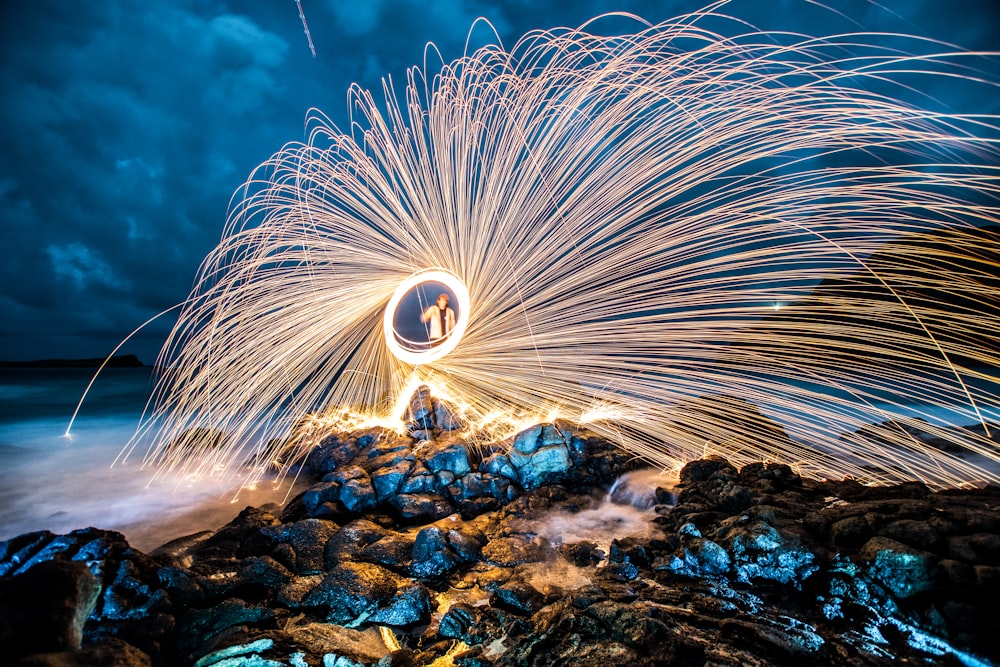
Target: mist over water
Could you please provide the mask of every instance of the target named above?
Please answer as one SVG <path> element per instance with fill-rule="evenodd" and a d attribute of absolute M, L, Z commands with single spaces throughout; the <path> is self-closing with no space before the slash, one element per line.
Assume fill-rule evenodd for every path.
<path fill-rule="evenodd" d="M 90 526 L 121 531 L 133 546 L 148 551 L 172 539 L 203 530 L 214 530 L 229 521 L 244 507 L 284 501 L 289 484 L 276 491 L 264 483 L 256 491 L 236 490 L 231 480 L 205 480 L 195 483 L 169 477 L 151 482 L 153 471 L 140 469 L 141 453 L 137 451 L 129 461 L 110 467 L 135 430 L 149 393 L 152 368 L 104 370 L 83 406 L 70 439 L 63 437 L 74 408 L 92 374 L 92 369 L 0 369 L 0 541 L 29 531 L 46 530 L 59 533 Z"/>
<path fill-rule="evenodd" d="M 48 530 L 59 534 L 90 526 L 123 532 L 133 546 L 147 551 L 177 537 L 204 530 L 215 530 L 232 519 L 243 507 L 280 503 L 292 495 L 288 481 L 278 490 L 265 483 L 253 491 L 236 489 L 230 479 L 209 479 L 193 483 L 177 477 L 167 477 L 151 482 L 153 471 L 140 469 L 142 452 L 137 450 L 128 461 L 110 467 L 135 431 L 151 389 L 152 368 L 114 368 L 103 371 L 84 404 L 69 440 L 63 437 L 71 415 L 92 374 L 92 369 L 0 369 L 0 541 L 29 531 Z M 542 531 L 564 539 L 569 535 L 604 542 L 602 532 L 630 534 L 647 521 L 646 511 L 627 504 L 606 504 L 600 511 L 584 512 L 574 518 L 556 517 Z M 913 414 L 938 423 L 967 424 L 975 420 L 959 406 L 925 405 L 912 407 Z M 981 405 L 986 419 L 1000 421 L 1000 409 L 988 401 Z M 980 464 L 994 469 L 995 463 L 981 460 Z M 987 395 L 996 396 L 999 392 L 991 386 Z M 781 422 L 785 415 L 770 415 Z"/>

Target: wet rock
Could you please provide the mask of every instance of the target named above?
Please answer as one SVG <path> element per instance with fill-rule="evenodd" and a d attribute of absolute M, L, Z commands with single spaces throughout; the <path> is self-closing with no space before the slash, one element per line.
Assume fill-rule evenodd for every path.
<path fill-rule="evenodd" d="M 249 604 L 242 599 L 233 597 L 227 599 L 212 607 L 205 609 L 190 609 L 183 612 L 178 618 L 178 639 L 181 650 L 186 652 L 195 651 L 213 637 L 233 628 L 260 623 L 274 618 L 274 611 L 266 607 Z"/>
<path fill-rule="evenodd" d="M 1000 535 L 985 533 L 976 533 L 971 535 L 952 536 L 947 539 L 946 552 L 949 556 L 974 565 L 1000 565 Z"/>
<path fill-rule="evenodd" d="M 303 606 L 321 607 L 327 610 L 326 618 L 330 622 L 346 625 L 370 619 L 388 625 L 407 625 L 428 619 L 430 606 L 429 593 L 421 585 L 408 582 L 381 566 L 367 563 L 342 562 L 330 570 L 319 584 L 303 600 Z"/>
<path fill-rule="evenodd" d="M 575 542 L 577 543 L 565 544 L 560 547 L 560 552 L 567 561 L 579 567 L 583 567 L 596 564 L 603 560 L 605 554 L 599 549 L 597 544 L 593 542 Z"/>
<path fill-rule="evenodd" d="M 416 453 L 423 461 L 428 470 L 435 473 L 446 471 L 458 478 L 472 471 L 467 446 L 462 441 L 451 441 L 449 442 L 433 442 L 425 445 Z"/>
<path fill-rule="evenodd" d="M 535 588 L 526 582 L 518 580 L 513 580 L 505 583 L 494 590 L 489 599 L 490 605 L 503 608 L 518 614 L 531 615 L 543 607 L 545 603 L 545 597 Z"/>
<path fill-rule="evenodd" d="M 158 610 L 166 609 L 170 604 L 165 591 L 159 588 L 158 565 L 147 556 L 130 548 L 124 552 L 111 581 L 104 589 L 98 614 L 100 618 L 117 621 L 143 618 Z"/>
<path fill-rule="evenodd" d="M 407 420 L 411 431 L 420 430 L 425 430 L 430 431 L 435 427 L 434 414 L 434 409 L 430 389 L 427 385 L 421 385 L 416 390 L 410 400 L 408 408 Z"/>
<path fill-rule="evenodd" d="M 246 507 L 235 519 L 217 531 L 194 550 L 193 558 L 197 562 L 210 564 L 214 561 L 234 560 L 249 555 L 261 555 L 246 553 L 245 544 L 254 544 L 251 538 L 262 529 L 279 523 L 278 519 L 272 513 L 253 507 Z"/>
<path fill-rule="evenodd" d="M 361 466 L 351 465 L 337 470 L 323 477 L 325 481 L 333 482 L 339 485 L 336 499 L 348 512 L 356 513 L 366 508 L 375 506 L 377 499 L 373 483 L 367 472 Z"/>
<path fill-rule="evenodd" d="M 326 569 L 340 562 L 358 558 L 366 547 L 383 539 L 390 535 L 390 531 L 367 519 L 357 519 L 345 525 L 335 532 L 325 543 L 325 563 Z"/>
<path fill-rule="evenodd" d="M 419 521 L 432 521 L 446 517 L 455 512 L 455 508 L 447 499 L 440 495 L 428 493 L 399 493 L 391 498 L 390 503 L 399 513 L 403 520 L 408 522 Z"/>
<path fill-rule="evenodd" d="M 413 538 L 396 532 L 390 532 L 373 542 L 364 546 L 356 556 L 357 560 L 383 565 L 395 570 L 402 571 L 409 570 L 414 542 Z"/>
<path fill-rule="evenodd" d="M 707 480 L 715 476 L 722 476 L 726 478 L 735 479 L 738 475 L 736 469 L 725 459 L 710 456 L 706 459 L 698 460 L 690 462 L 683 467 L 679 474 L 680 485 L 686 485 Z"/>
<path fill-rule="evenodd" d="M 279 588 L 277 589 L 276 598 L 277 603 L 291 609 L 295 609 L 303 605 L 303 602 L 308 594 L 312 592 L 323 580 L 324 575 L 316 574 L 317 575 L 295 576 Z"/>
<path fill-rule="evenodd" d="M 462 559 L 449 545 L 446 532 L 435 526 L 431 526 L 423 529 L 417 534 L 412 553 L 411 569 L 415 577 L 426 578 L 437 578 L 454 571 L 462 563 Z"/>
<path fill-rule="evenodd" d="M 572 465 L 569 449 L 561 432 L 554 425 L 548 424 L 533 427 L 516 435 L 511 448 L 507 453 L 507 457 L 517 474 L 517 480 L 524 489 L 529 490 L 564 479 Z"/>
<path fill-rule="evenodd" d="M 486 542 L 485 536 L 474 528 L 451 521 L 452 527 L 437 525 L 425 527 L 418 532 L 412 550 L 411 570 L 414 576 L 422 578 L 439 578 L 454 571 L 464 564 L 477 561 Z"/>
<path fill-rule="evenodd" d="M 760 647 L 759 654 L 777 661 L 803 659 L 812 654 L 816 654 L 825 645 L 825 640 L 815 632 L 815 628 L 792 619 L 785 619 L 785 623 L 764 619 L 756 621 L 740 619 L 725 619 L 720 624 L 723 635 L 736 641 L 750 643 Z"/>
<path fill-rule="evenodd" d="M 18 667 L 151 667 L 152 663 L 149 655 L 121 639 L 109 637 L 98 643 L 86 646 L 77 651 L 67 652 L 36 654 L 23 658 L 17 663 Z"/>
<path fill-rule="evenodd" d="M 186 568 L 191 567 L 194 553 L 207 539 L 213 535 L 213 531 L 201 531 L 172 540 L 151 551 L 149 555 L 159 562 L 179 567 Z"/>
<path fill-rule="evenodd" d="M 9 660 L 35 653 L 57 652 L 81 648 L 84 623 L 96 607 L 101 590 L 101 584 L 83 562 L 59 559 L 40 562 L 18 575 L 0 579 L 0 654 Z"/>
<path fill-rule="evenodd" d="M 347 667 L 350 663 L 343 661 L 337 666 L 336 659 L 345 658 L 356 664 L 375 665 L 386 652 L 386 648 L 375 628 L 370 628 L 363 630 L 345 628 L 333 624 L 304 621 L 297 623 L 288 623 L 281 634 L 274 634 L 279 639 L 286 638 L 287 643 L 306 654 L 302 660 L 309 665 L 326 665 L 327 661 L 338 667 Z M 325 656 L 332 656 L 328 660 Z"/>
<path fill-rule="evenodd" d="M 724 545 L 732 555 L 734 570 L 739 581 L 748 582 L 764 579 L 800 587 L 803 581 L 818 569 L 814 554 L 797 539 L 783 534 L 766 522 L 748 515 L 740 515 L 723 521 L 717 532 L 720 543 Z"/>
<path fill-rule="evenodd" d="M 414 462 L 403 459 L 388 466 L 380 467 L 372 471 L 370 476 L 377 499 L 381 502 L 385 502 L 401 489 L 403 482 L 410 476 Z"/>
<path fill-rule="evenodd" d="M 466 424 L 459 413 L 457 409 L 445 400 L 432 397 L 434 420 L 436 427 L 442 431 L 453 431 L 465 428 Z"/>
<path fill-rule="evenodd" d="M 324 482 L 314 485 L 307 490 L 302 499 L 303 505 L 303 512 L 294 518 L 293 522 L 303 518 L 322 519 L 332 521 L 344 521 L 348 516 L 348 511 L 336 500 L 341 486 L 335 483 Z"/>
<path fill-rule="evenodd" d="M 56 536 L 49 531 L 39 531 L 21 535 L 0 543 L 0 576 L 4 576 L 18 570 L 24 565 L 39 551 L 52 541 Z"/>
<path fill-rule="evenodd" d="M 694 524 L 688 523 L 682 526 L 678 533 L 683 549 L 683 559 L 675 558 L 670 563 L 668 567 L 676 571 L 696 575 L 716 576 L 729 572 L 731 565 L 731 558 L 724 548 L 710 540 L 704 539 Z"/>
<path fill-rule="evenodd" d="M 456 603 L 451 605 L 440 621 L 439 628 L 439 634 L 443 637 L 457 639 L 469 644 L 475 643 L 469 633 L 470 628 L 478 617 L 478 611 L 470 605 L 463 603 Z"/>
<path fill-rule="evenodd" d="M 320 573 L 324 570 L 327 541 L 338 532 L 338 526 L 334 522 L 318 519 L 308 518 L 297 522 L 288 531 L 288 542 L 295 552 L 295 562 L 294 569 L 296 574 L 303 575 Z"/>
<path fill-rule="evenodd" d="M 417 461 L 412 467 L 408 476 L 401 485 L 399 492 L 403 494 L 430 493 L 436 493 L 440 488 L 437 476 L 425 466 L 422 461 Z"/>
<path fill-rule="evenodd" d="M 349 434 L 334 433 L 322 438 L 318 444 L 309 454 L 306 465 L 316 479 L 345 465 L 356 457 L 366 448 L 366 444 L 370 445 L 376 438 L 359 442 L 358 438 Z"/>
<path fill-rule="evenodd" d="M 476 645 L 495 641 L 522 634 L 530 627 L 520 618 L 503 609 L 491 607 L 476 607 L 463 603 L 456 603 L 451 606 L 441 619 L 439 633 L 442 637 L 458 639 L 470 645 Z"/>
<path fill-rule="evenodd" d="M 739 479 L 741 484 L 759 493 L 775 493 L 790 489 L 798 489 L 802 487 L 802 478 L 787 465 L 772 463 L 754 463 L 744 466 L 739 472 Z"/>
<path fill-rule="evenodd" d="M 870 563 L 872 576 L 890 590 L 896 598 L 903 599 L 933 588 L 935 573 L 933 555 L 884 537 L 875 537 L 868 541 L 859 552 L 859 557 Z"/>
<path fill-rule="evenodd" d="M 511 567 L 522 564 L 544 561 L 548 556 L 548 548 L 538 539 L 524 535 L 513 535 L 492 538 L 482 550 L 483 561 L 498 567 Z"/>
<path fill-rule="evenodd" d="M 368 620 L 373 623 L 396 627 L 403 627 L 427 622 L 431 616 L 432 604 L 430 594 L 426 587 L 418 583 L 410 582 L 399 585 L 394 597 L 384 608 L 378 609 L 372 613 Z"/>
<path fill-rule="evenodd" d="M 873 535 L 873 531 L 870 525 L 863 516 L 851 516 L 835 522 L 829 528 L 829 542 L 833 547 L 842 548 L 858 548 L 870 539 Z"/>
<path fill-rule="evenodd" d="M 482 460 L 479 466 L 479 471 L 512 480 L 517 480 L 518 476 L 517 472 L 511 464 L 510 460 L 506 454 L 500 453 L 493 453 Z"/>
<path fill-rule="evenodd" d="M 915 548 L 924 550 L 935 551 L 939 548 L 941 541 L 940 535 L 928 522 L 908 519 L 903 519 L 886 524 L 879 532 L 879 535 L 898 541 Z"/>
<path fill-rule="evenodd" d="M 241 566 L 239 573 L 241 580 L 246 583 L 260 585 L 270 589 L 277 589 L 291 580 L 293 576 L 288 569 L 269 556 L 262 556 L 248 558 Z"/>
<path fill-rule="evenodd" d="M 530 490 L 540 486 L 562 480 L 566 475 L 571 465 L 568 450 L 565 445 L 560 444 L 549 447 L 541 448 L 529 456 L 522 457 L 513 454 L 509 455 L 512 464 L 518 472 L 518 480 L 523 488 Z"/>

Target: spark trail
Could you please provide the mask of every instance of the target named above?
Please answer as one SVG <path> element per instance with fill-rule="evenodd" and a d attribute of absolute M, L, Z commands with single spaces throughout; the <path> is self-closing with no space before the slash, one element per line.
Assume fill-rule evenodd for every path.
<path fill-rule="evenodd" d="M 528 33 L 509 51 L 489 45 L 431 72 L 411 69 L 402 93 L 386 81 L 382 100 L 356 86 L 351 92 L 351 133 L 340 132 L 320 111 L 310 114 L 308 143 L 288 144 L 257 170 L 234 198 L 222 241 L 202 264 L 197 284 L 157 362 L 164 368 L 149 417 L 126 453 L 150 439 L 146 462 L 194 476 L 221 471 L 258 479 L 302 414 L 351 415 L 355 424 L 399 415 L 393 408 L 420 381 L 461 406 L 471 423 L 562 418 L 582 421 L 664 468 L 715 451 L 739 463 L 762 459 L 790 463 L 804 474 L 871 481 L 921 479 L 937 487 L 1000 479 L 990 466 L 1000 455 L 983 428 L 959 430 L 947 426 L 986 422 L 997 411 L 997 237 L 987 232 L 998 222 L 997 116 L 955 112 L 918 93 L 944 80 L 995 91 L 997 83 L 979 70 L 994 57 L 915 37 L 861 33 L 822 38 L 756 31 L 709 9 L 627 35 L 598 36 L 583 28 Z M 463 338 L 445 355 L 418 366 L 402 361 L 388 350 L 383 313 L 399 284 L 428 269 L 461 279 L 470 297 Z M 938 422 L 920 406 L 948 406 L 950 418 Z M 873 438 L 855 434 L 864 425 L 884 423 Z M 776 432 L 757 411 L 784 424 Z M 915 432 L 948 446 L 931 447 Z"/>

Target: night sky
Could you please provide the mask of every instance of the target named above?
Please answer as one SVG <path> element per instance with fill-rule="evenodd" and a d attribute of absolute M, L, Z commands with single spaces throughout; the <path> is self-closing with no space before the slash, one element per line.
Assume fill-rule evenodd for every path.
<path fill-rule="evenodd" d="M 294 0 L 143 1 L 115 0 L 3 2 L 0 21 L 0 100 L 0 248 L 0 359 L 102 357 L 144 320 L 186 298 L 199 263 L 219 239 L 231 196 L 255 167 L 288 142 L 304 140 L 304 119 L 309 107 L 321 108 L 340 128 L 347 128 L 347 89 L 352 82 L 379 91 L 385 74 L 404 82 L 407 67 L 423 64 L 425 43 L 433 41 L 448 61 L 461 55 L 475 17 L 487 17 L 508 47 L 530 29 L 577 25 L 604 11 L 629 11 L 655 23 L 703 6 L 702 0 L 653 0 L 637 2 L 602 0 L 306 0 L 302 2 L 318 56 L 312 58 Z M 991 0 L 828 0 L 841 16 L 801 0 L 736 1 L 723 10 L 764 28 L 825 34 L 863 29 L 908 32 L 953 42 L 971 50 L 1000 50 L 1000 20 Z M 122 349 L 151 364 L 173 320 L 167 315 Z M 1000 112 L 1000 93 L 969 100 L 962 86 L 941 89 L 942 101 L 962 111 Z M 479 28 L 472 42 L 482 42 L 489 33 Z M 605 31 L 619 30 L 624 23 L 610 21 Z"/>

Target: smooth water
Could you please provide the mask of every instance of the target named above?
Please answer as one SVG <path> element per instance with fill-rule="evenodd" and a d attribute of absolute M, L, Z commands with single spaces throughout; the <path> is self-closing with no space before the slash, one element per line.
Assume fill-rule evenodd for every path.
<path fill-rule="evenodd" d="M 89 526 L 121 531 L 135 547 L 148 551 L 171 539 L 203 530 L 214 530 L 229 521 L 246 505 L 258 506 L 284 500 L 289 486 L 276 490 L 269 487 L 237 492 L 230 480 L 218 479 L 193 482 L 167 477 L 151 482 L 153 470 L 140 468 L 141 455 L 124 464 L 111 465 L 134 433 L 149 394 L 152 368 L 132 369 L 106 369 L 94 385 L 74 425 L 71 439 L 63 437 L 74 408 L 92 376 L 93 369 L 0 369 L 0 541 L 29 531 L 44 530 L 60 533 Z"/>

